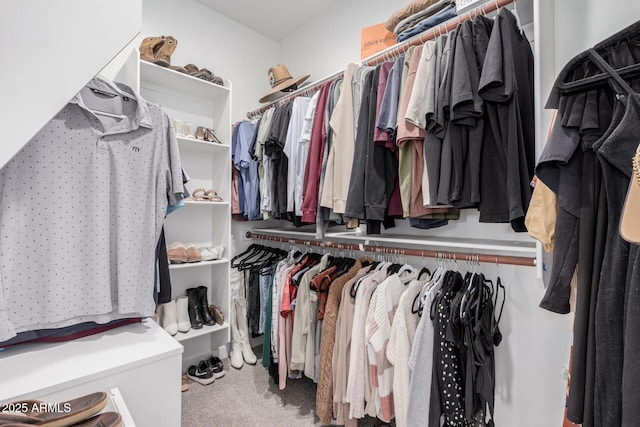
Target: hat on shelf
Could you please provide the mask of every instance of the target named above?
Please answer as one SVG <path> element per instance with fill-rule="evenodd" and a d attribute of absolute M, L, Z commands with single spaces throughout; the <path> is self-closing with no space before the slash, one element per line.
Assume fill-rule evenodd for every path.
<path fill-rule="evenodd" d="M 283 94 L 275 95 L 279 92 L 284 91 L 288 89 L 293 90 L 297 89 L 297 85 L 308 79 L 310 75 L 296 77 L 292 77 L 287 68 L 282 64 L 278 64 L 277 66 L 273 67 L 268 70 L 268 77 L 271 88 L 271 90 L 261 97 L 259 101 L 261 103 L 269 102 L 277 98 Z"/>
<path fill-rule="evenodd" d="M 620 224 L 620 235 L 626 240 L 631 243 L 640 243 L 640 144 L 633 159 L 633 170 Z"/>

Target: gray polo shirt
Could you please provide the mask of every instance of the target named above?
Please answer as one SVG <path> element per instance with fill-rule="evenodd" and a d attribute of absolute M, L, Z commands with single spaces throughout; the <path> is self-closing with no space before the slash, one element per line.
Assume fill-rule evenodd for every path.
<path fill-rule="evenodd" d="M 103 323 L 120 318 L 152 315 L 155 310 L 153 294 L 154 284 L 155 251 L 169 199 L 175 200 L 183 190 L 181 166 L 177 143 L 167 115 L 157 106 L 147 102 L 127 86 L 95 78 L 24 146 L 0 172 L 0 342 L 13 337 L 17 332 L 63 327 L 87 321 Z M 119 120 L 90 112 L 89 108 L 122 114 L 126 117 Z M 117 94 L 105 97 L 104 92 Z"/>

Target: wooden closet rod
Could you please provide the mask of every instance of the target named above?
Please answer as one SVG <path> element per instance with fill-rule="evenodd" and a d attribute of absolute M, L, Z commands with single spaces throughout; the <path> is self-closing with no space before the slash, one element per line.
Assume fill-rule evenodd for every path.
<path fill-rule="evenodd" d="M 524 266 L 536 266 L 536 259 L 531 257 L 492 255 L 473 253 L 442 251 L 438 251 L 381 246 L 366 245 L 351 243 L 341 243 L 326 241 L 307 240 L 295 239 L 285 237 L 275 236 L 247 231 L 246 236 L 247 238 L 305 246 L 311 246 L 325 248 L 394 255 L 422 257 L 437 258 L 465 261 L 473 261 L 485 263 L 506 264 Z"/>
<path fill-rule="evenodd" d="M 517 0 L 495 0 L 483 4 L 443 23 L 409 39 L 384 50 L 361 61 L 361 65 L 372 66 L 394 59 L 398 57 L 409 49 L 409 47 L 420 45 L 441 35 L 449 32 L 454 29 L 463 22 L 470 20 L 479 15 L 485 15 L 494 12 L 500 8 L 512 3 Z M 318 90 L 327 82 L 335 80 L 339 78 L 343 75 L 344 71 L 340 71 L 316 81 L 313 84 L 305 86 L 292 92 L 285 96 L 253 111 L 247 113 L 247 118 L 252 119 L 260 115 L 267 110 L 276 106 L 284 105 L 299 96 L 310 95 L 314 93 Z"/>

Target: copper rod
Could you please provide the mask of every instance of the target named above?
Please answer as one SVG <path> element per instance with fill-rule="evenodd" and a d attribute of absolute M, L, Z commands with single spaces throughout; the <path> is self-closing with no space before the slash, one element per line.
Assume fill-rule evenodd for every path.
<path fill-rule="evenodd" d="M 362 65 L 372 66 L 396 58 L 413 46 L 424 44 L 426 41 L 431 40 L 442 34 L 448 33 L 463 22 L 470 20 L 479 15 L 486 15 L 514 2 L 516 0 L 493 0 L 466 12 L 456 18 L 453 18 L 421 34 L 396 45 L 386 50 L 373 55 L 361 61 Z M 247 117 L 251 119 L 258 116 L 267 110 L 279 104 L 290 102 L 297 97 L 310 92 L 312 93 L 318 90 L 326 83 L 335 80 L 343 75 L 343 70 L 330 76 L 317 81 L 310 85 L 298 89 L 283 97 L 253 111 L 247 113 Z"/>
<path fill-rule="evenodd" d="M 503 264 L 525 266 L 536 266 L 536 258 L 531 257 L 509 256 L 447 251 L 437 251 L 384 246 L 364 245 L 353 243 L 340 243 L 328 241 L 306 240 L 269 235 L 247 231 L 245 237 L 261 240 L 291 244 L 292 245 L 311 246 L 332 249 L 347 250 L 385 254 L 407 256 L 437 258 L 441 258 L 464 261 L 473 261 L 487 263 Z"/>

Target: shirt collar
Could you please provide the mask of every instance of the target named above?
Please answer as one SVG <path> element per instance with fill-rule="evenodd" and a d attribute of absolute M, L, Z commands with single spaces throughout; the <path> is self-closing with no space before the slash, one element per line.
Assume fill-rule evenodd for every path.
<path fill-rule="evenodd" d="M 122 120 L 122 122 L 112 128 L 109 133 L 124 133 L 132 131 L 140 127 L 152 129 L 153 123 L 148 104 L 137 92 L 127 85 L 120 83 L 116 83 L 99 74 L 89 82 L 86 87 L 103 91 L 116 93 L 124 97 L 130 98 L 136 101 L 137 105 L 136 111 L 131 115 Z M 91 111 L 84 102 L 80 92 L 73 97 L 69 103 L 74 104 L 87 111 Z"/>

